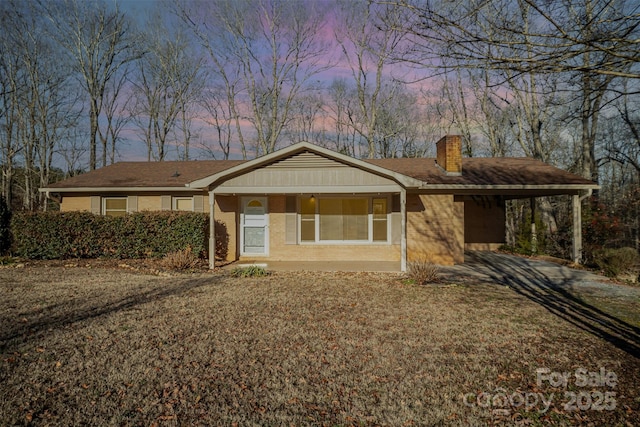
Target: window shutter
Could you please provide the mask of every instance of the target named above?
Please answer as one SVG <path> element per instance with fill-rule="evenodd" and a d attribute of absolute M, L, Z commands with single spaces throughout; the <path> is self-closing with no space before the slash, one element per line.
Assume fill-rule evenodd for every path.
<path fill-rule="evenodd" d="M 285 244 L 297 244 L 297 203 L 296 196 L 286 196 L 285 223 Z"/>
<path fill-rule="evenodd" d="M 204 199 L 202 195 L 194 195 L 193 198 L 193 210 L 196 212 L 204 212 Z"/>
<path fill-rule="evenodd" d="M 136 196 L 128 196 L 127 199 L 127 211 L 128 213 L 137 212 L 138 210 L 138 197 Z"/>
<path fill-rule="evenodd" d="M 165 195 L 161 196 L 161 210 L 163 211 L 168 210 L 172 210 L 172 197 L 170 196 Z"/>
<path fill-rule="evenodd" d="M 101 197 L 99 196 L 91 196 L 91 213 L 98 215 L 102 214 L 101 213 Z"/>

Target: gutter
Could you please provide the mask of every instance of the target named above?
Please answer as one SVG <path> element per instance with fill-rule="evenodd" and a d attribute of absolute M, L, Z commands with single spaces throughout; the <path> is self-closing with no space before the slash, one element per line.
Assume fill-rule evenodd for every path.
<path fill-rule="evenodd" d="M 59 193 L 90 193 L 97 192 L 106 193 L 110 192 L 112 193 L 117 192 L 121 193 L 140 192 L 188 192 L 193 193 L 203 189 L 195 188 L 190 188 L 178 186 L 174 187 L 58 187 L 50 187 L 40 188 L 39 192 L 48 194 L 52 192 Z"/>

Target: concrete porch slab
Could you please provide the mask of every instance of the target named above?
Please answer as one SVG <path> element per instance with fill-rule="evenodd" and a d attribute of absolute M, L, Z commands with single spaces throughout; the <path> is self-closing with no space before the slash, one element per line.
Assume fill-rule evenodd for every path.
<path fill-rule="evenodd" d="M 262 266 L 271 271 L 317 271 L 340 272 L 401 272 L 401 267 L 400 262 L 376 261 L 270 261 L 257 259 L 255 260 L 243 260 L 225 265 L 222 269 L 230 269 L 239 268 L 255 265 Z"/>

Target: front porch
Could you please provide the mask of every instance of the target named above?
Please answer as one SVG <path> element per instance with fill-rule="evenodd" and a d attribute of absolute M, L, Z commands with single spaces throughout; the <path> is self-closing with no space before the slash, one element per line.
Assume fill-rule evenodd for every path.
<path fill-rule="evenodd" d="M 263 259 L 257 259 L 255 260 L 243 260 L 227 264 L 221 268 L 224 270 L 231 270 L 255 265 L 261 266 L 270 271 L 299 271 L 322 272 L 402 272 L 400 261 L 270 261 Z"/>

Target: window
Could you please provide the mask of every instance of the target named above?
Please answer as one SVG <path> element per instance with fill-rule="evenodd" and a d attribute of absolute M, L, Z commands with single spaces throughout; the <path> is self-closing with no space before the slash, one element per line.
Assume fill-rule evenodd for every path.
<path fill-rule="evenodd" d="M 316 200 L 313 196 L 309 198 L 302 198 L 300 202 L 300 240 L 304 242 L 315 242 L 315 228 Z"/>
<path fill-rule="evenodd" d="M 348 199 L 332 198 L 319 199 L 319 205 L 318 209 L 319 217 L 319 240 L 324 241 L 341 241 L 345 240 L 350 241 L 368 240 L 368 200 L 363 198 L 352 198 Z"/>
<path fill-rule="evenodd" d="M 106 216 L 122 216 L 126 215 L 127 211 L 127 197 L 104 197 L 103 200 L 103 214 Z"/>
<path fill-rule="evenodd" d="M 193 199 L 192 197 L 174 197 L 173 200 L 173 210 L 180 211 L 192 211 L 194 210 Z"/>
<path fill-rule="evenodd" d="M 300 242 L 388 242 L 388 198 L 351 197 L 347 198 L 335 197 L 300 197 L 300 208 L 299 212 L 300 226 Z"/>
<path fill-rule="evenodd" d="M 387 241 L 388 219 L 387 202 L 387 198 L 375 198 L 372 202 L 372 218 L 373 224 L 372 237 L 373 241 Z"/>

